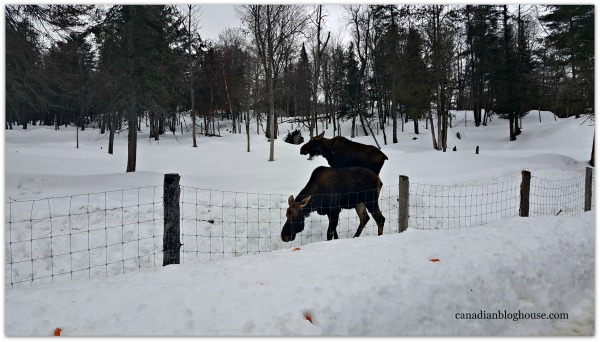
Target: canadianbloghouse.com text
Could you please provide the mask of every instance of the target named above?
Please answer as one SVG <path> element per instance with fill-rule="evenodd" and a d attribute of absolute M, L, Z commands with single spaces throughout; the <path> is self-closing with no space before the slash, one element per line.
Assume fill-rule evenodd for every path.
<path fill-rule="evenodd" d="M 466 320 L 514 320 L 512 321 L 527 320 L 551 319 L 558 320 L 565 320 L 569 318 L 568 313 L 548 313 L 526 312 L 519 310 L 516 312 L 510 312 L 506 310 L 489 311 L 481 310 L 477 312 L 455 313 L 455 319 Z"/>

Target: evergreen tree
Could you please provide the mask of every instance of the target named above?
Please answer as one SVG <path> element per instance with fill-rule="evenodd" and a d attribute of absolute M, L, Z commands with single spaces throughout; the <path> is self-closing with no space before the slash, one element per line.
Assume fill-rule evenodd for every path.
<path fill-rule="evenodd" d="M 486 124 L 485 117 L 482 119 L 481 111 L 484 110 L 487 114 L 491 106 L 491 102 L 490 83 L 494 81 L 492 75 L 500 63 L 499 58 L 502 52 L 500 41 L 498 37 L 498 29 L 499 13 L 495 7 L 490 5 L 479 5 L 477 6 L 467 5 L 465 9 L 466 23 L 466 30 L 468 65 L 470 79 L 471 105 L 474 112 L 474 120 L 476 126 Z"/>
<path fill-rule="evenodd" d="M 361 91 L 361 80 L 358 62 L 354 53 L 354 46 L 352 41 L 344 54 L 341 69 L 343 75 L 342 92 L 340 100 L 340 115 L 348 118 L 352 118 L 352 130 L 351 137 L 355 137 L 356 117 L 360 108 L 362 108 L 360 101 L 362 100 Z"/>
<path fill-rule="evenodd" d="M 6 119 L 11 129 L 13 123 L 22 124 L 25 130 L 30 117 L 35 112 L 40 112 L 45 101 L 41 89 L 44 85 L 45 81 L 41 76 L 45 75 L 38 72 L 42 69 L 42 57 L 38 40 L 38 35 L 33 28 L 31 23 L 27 18 L 11 25 L 6 21 L 6 46 L 7 46 L 5 58 L 6 68 Z"/>
<path fill-rule="evenodd" d="M 513 19 L 508 12 L 508 6 L 503 6 L 502 14 L 503 30 L 502 42 L 503 52 L 500 56 L 501 61 L 494 74 L 494 103 L 493 110 L 502 117 L 509 120 L 509 137 L 512 142 L 520 133 L 519 120 L 526 112 L 532 108 L 534 94 L 532 80 L 533 71 L 532 54 L 525 35 L 525 21 L 521 14 L 521 6 L 518 7 L 516 26 L 509 21 Z"/>
<path fill-rule="evenodd" d="M 508 17 L 507 6 L 505 5 L 502 12 L 503 22 L 503 35 L 502 42 L 503 50 L 501 56 L 500 68 L 498 68 L 494 74 L 495 86 L 495 102 L 492 110 L 509 120 L 510 131 L 509 136 L 511 141 L 516 140 L 517 130 L 515 126 L 518 108 L 518 95 L 517 91 L 518 73 L 516 48 L 513 42 L 513 31 L 512 27 L 508 22 Z"/>
<path fill-rule="evenodd" d="M 398 81 L 400 66 L 400 60 L 399 58 L 402 38 L 401 33 L 401 29 L 398 24 L 399 18 L 403 14 L 396 5 L 373 5 L 369 7 L 373 13 L 373 26 L 374 30 L 373 39 L 374 44 L 372 49 L 373 73 L 372 83 L 375 91 L 380 115 L 380 127 L 384 133 L 384 141 L 387 140 L 384 128 L 385 118 L 391 115 L 392 121 L 392 139 L 393 143 L 397 143 L 397 103 Z"/>
<path fill-rule="evenodd" d="M 413 119 L 415 131 L 418 135 L 418 120 L 423 117 L 429 109 L 432 98 L 432 90 L 430 73 L 423 59 L 422 52 L 422 39 L 419 33 L 416 29 L 412 28 L 408 32 L 406 46 L 401 56 L 401 68 L 399 80 L 399 91 L 398 95 L 400 102 L 406 109 L 406 113 L 407 117 Z"/>
<path fill-rule="evenodd" d="M 555 5 L 547 7 L 552 11 L 540 19 L 548 26 L 550 33 L 546 38 L 547 44 L 555 51 L 557 56 L 555 60 L 557 64 L 565 69 L 567 78 L 562 82 L 565 86 L 564 90 L 567 115 L 583 113 L 586 109 L 594 107 L 594 5 Z"/>
<path fill-rule="evenodd" d="M 111 85 L 112 91 L 105 93 L 112 99 L 105 99 L 114 111 L 123 113 L 128 126 L 128 153 L 127 172 L 133 172 L 136 168 L 138 118 L 145 112 L 150 112 L 163 117 L 168 107 L 168 101 L 164 100 L 169 97 L 170 77 L 167 72 L 171 55 L 170 45 L 172 37 L 169 33 L 169 27 L 174 24 L 173 7 L 149 5 L 147 6 L 119 5 L 111 8 L 108 12 L 100 33 L 101 47 L 100 53 L 101 57 L 100 71 Z"/>
<path fill-rule="evenodd" d="M 40 114 L 47 115 L 51 104 L 47 96 L 52 93 L 50 87 L 52 75 L 43 72 L 45 68 L 43 63 L 44 55 L 43 51 L 50 45 L 68 35 L 76 28 L 83 28 L 90 19 L 95 6 L 91 5 L 20 5 L 12 4 L 5 6 L 6 54 L 5 58 L 6 66 L 6 117 L 8 126 L 12 128 L 12 124 L 15 120 L 26 129 L 28 120 L 34 121 L 40 118 Z"/>
<path fill-rule="evenodd" d="M 297 65 L 296 63 L 294 82 L 295 106 L 295 114 L 305 117 L 307 123 L 311 121 L 311 114 L 310 110 L 311 106 L 311 67 L 309 61 L 307 52 L 303 43 L 300 55 Z"/>
<path fill-rule="evenodd" d="M 327 50 L 325 61 L 323 80 L 323 87 L 326 99 L 325 100 L 328 105 L 329 103 L 330 120 L 332 121 L 334 130 L 334 136 L 336 135 L 337 125 L 339 121 L 342 99 L 344 93 L 343 86 L 343 70 L 344 52 L 341 45 L 337 44 L 338 45 L 331 45 Z"/>
<path fill-rule="evenodd" d="M 60 115 L 65 122 L 75 122 L 77 128 L 85 129 L 85 123 L 90 117 L 91 102 L 92 88 L 92 76 L 95 66 L 95 62 L 91 44 L 86 39 L 86 34 L 73 33 L 63 42 L 58 42 L 51 49 L 44 62 L 44 72 L 54 77 L 48 77 L 48 90 L 46 96 L 49 100 L 47 123 L 54 122 L 55 130 L 59 127 L 58 119 Z M 77 148 L 79 147 L 78 132 L 77 134 Z"/>

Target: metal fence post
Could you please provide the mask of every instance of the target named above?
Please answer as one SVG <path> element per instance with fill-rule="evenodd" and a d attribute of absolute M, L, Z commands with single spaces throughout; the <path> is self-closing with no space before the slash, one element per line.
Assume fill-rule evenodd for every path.
<path fill-rule="evenodd" d="M 590 167 L 586 167 L 585 184 L 585 194 L 584 207 L 584 211 L 589 211 L 591 210 L 592 198 L 592 181 L 593 169 Z"/>
<path fill-rule="evenodd" d="M 398 202 L 399 200 L 398 217 L 398 228 L 400 233 L 404 231 L 408 228 L 409 201 L 409 177 L 401 175 L 399 178 L 399 197 Z"/>
<path fill-rule="evenodd" d="M 163 266 L 180 263 L 180 249 L 181 245 L 180 238 L 180 205 L 179 207 L 180 191 L 179 184 L 180 178 L 180 174 L 165 174 L 164 177 L 163 196 L 164 212 L 164 225 L 163 248 Z"/>
<path fill-rule="evenodd" d="M 529 217 L 529 204 L 530 190 L 531 172 L 523 170 L 522 173 L 522 181 L 520 189 L 520 203 L 519 216 L 524 217 Z"/>

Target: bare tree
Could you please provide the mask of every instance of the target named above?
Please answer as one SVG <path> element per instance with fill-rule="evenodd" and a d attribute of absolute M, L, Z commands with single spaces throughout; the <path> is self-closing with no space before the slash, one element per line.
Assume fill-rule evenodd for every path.
<path fill-rule="evenodd" d="M 308 19 L 304 6 L 290 5 L 243 5 L 237 8 L 242 20 L 253 34 L 254 42 L 258 56 L 264 70 L 269 100 L 269 126 L 268 136 L 270 140 L 270 150 L 269 161 L 274 161 L 274 142 L 276 135 L 275 101 L 274 97 L 275 89 L 275 81 L 279 75 L 286 52 L 298 36 L 303 32 Z"/>
<path fill-rule="evenodd" d="M 452 39 L 456 32 L 455 23 L 457 16 L 456 8 L 449 5 L 428 5 L 421 8 L 421 15 L 424 17 L 426 42 L 429 52 L 429 57 L 433 79 L 435 83 L 436 105 L 438 140 L 434 147 L 436 149 L 445 151 L 447 142 L 447 136 L 449 120 L 448 105 L 450 93 L 449 86 L 451 77 L 453 54 L 454 48 Z"/>
<path fill-rule="evenodd" d="M 228 28 L 219 34 L 219 44 L 224 52 L 223 65 L 223 78 L 225 85 L 226 94 L 233 120 L 233 133 L 241 133 L 241 122 L 243 118 L 243 109 L 246 108 L 246 119 L 247 151 L 250 152 L 249 117 L 249 112 L 250 92 L 247 90 L 251 88 L 252 65 L 253 61 L 247 47 L 247 41 L 244 34 L 241 29 L 234 29 Z M 236 125 L 236 117 L 237 119 L 237 128 Z"/>
<path fill-rule="evenodd" d="M 313 58 L 313 69 L 311 87 L 312 85 L 311 93 L 313 101 L 312 100 L 313 107 L 312 109 L 313 117 L 310 123 L 310 136 L 311 138 L 319 132 L 313 132 L 317 126 L 318 98 L 318 87 L 320 78 L 320 74 L 323 60 L 323 56 L 331 35 L 331 31 L 328 31 L 326 40 L 323 42 L 321 34 L 323 27 L 324 20 L 326 16 L 323 12 L 323 5 L 317 5 L 314 13 L 310 18 L 311 22 L 315 25 L 316 45 L 314 45 L 312 50 Z"/>
<path fill-rule="evenodd" d="M 366 128 L 368 128 L 374 140 L 376 145 L 380 148 L 376 137 L 373 133 L 371 128 L 365 121 L 363 116 L 362 99 L 366 94 L 365 89 L 367 65 L 369 54 L 369 47 L 371 44 L 371 37 L 373 21 L 372 13 L 367 5 L 345 5 L 344 8 L 350 16 L 350 20 L 349 24 L 352 27 L 354 43 L 359 60 L 359 72 L 360 86 L 359 95 L 361 99 L 358 102 L 359 106 L 357 110 L 363 129 L 365 135 L 368 135 Z"/>
<path fill-rule="evenodd" d="M 187 5 L 186 10 L 181 13 L 182 18 L 184 18 L 184 24 L 187 35 L 186 44 L 187 44 L 189 83 L 190 101 L 190 113 L 192 121 L 192 127 L 193 147 L 197 147 L 196 135 L 196 115 L 195 102 L 194 79 L 194 66 L 196 58 L 196 48 L 198 48 L 199 38 L 196 33 L 199 28 L 199 17 L 201 14 L 201 8 L 197 5 Z"/>

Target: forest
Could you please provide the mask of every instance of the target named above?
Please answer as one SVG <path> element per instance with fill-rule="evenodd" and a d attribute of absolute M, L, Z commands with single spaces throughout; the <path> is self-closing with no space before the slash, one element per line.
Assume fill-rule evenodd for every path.
<path fill-rule="evenodd" d="M 236 11 L 244 27 L 224 29 L 216 41 L 203 38 L 197 31 L 202 24 L 199 5 L 5 5 L 6 129 L 46 124 L 57 129 L 74 126 L 77 132 L 93 126 L 109 136 L 108 153 L 112 153 L 115 133 L 126 132 L 128 139 L 127 172 L 135 171 L 137 135 L 144 122 L 150 129 L 150 138 L 192 130 L 192 146 L 197 147 L 197 136 L 221 136 L 219 122 L 229 121 L 232 134 L 246 134 L 250 151 L 250 133 L 263 134 L 272 141 L 269 160 L 274 160 L 273 141 L 278 138 L 278 122 L 293 122 L 309 130 L 311 138 L 319 133 L 318 127 L 340 128 L 340 121 L 352 121 L 352 134 L 360 128 L 366 136 L 381 130 L 384 144 L 398 142 L 397 131 L 412 130 L 419 134 L 420 122 L 429 127 L 433 149 L 446 150 L 448 128 L 456 124 L 448 110 L 473 110 L 475 126 L 485 125 L 493 114 L 507 121 L 507 139 L 516 140 L 521 130 L 519 118 L 532 109 L 551 111 L 561 118 L 594 113 L 594 5 L 343 5 L 345 39 L 327 30 L 328 16 L 322 5 L 236 5 Z"/>

